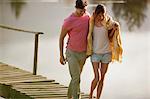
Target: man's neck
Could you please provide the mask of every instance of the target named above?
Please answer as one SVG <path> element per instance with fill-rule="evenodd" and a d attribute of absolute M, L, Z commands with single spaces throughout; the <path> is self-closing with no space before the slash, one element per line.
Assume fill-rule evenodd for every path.
<path fill-rule="evenodd" d="M 76 11 L 72 14 L 75 15 L 73 16 L 80 17 Z"/>

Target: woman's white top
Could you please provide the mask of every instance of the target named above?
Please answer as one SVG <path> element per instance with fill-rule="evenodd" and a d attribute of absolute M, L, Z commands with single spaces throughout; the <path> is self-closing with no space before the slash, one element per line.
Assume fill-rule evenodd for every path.
<path fill-rule="evenodd" d="M 93 35 L 93 52 L 98 54 L 102 54 L 111 52 L 109 40 L 108 35 L 108 30 L 103 26 L 100 27 L 94 26 Z"/>

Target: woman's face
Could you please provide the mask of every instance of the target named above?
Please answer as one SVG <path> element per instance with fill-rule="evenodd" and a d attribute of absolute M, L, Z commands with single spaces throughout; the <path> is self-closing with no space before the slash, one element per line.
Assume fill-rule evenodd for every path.
<path fill-rule="evenodd" d="M 97 14 L 95 18 L 97 21 L 100 21 L 104 20 L 105 14 L 106 13 L 101 13 Z"/>

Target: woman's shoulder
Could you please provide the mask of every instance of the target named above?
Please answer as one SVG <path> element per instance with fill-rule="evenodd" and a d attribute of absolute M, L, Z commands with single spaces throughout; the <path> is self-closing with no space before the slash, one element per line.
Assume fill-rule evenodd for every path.
<path fill-rule="evenodd" d="M 108 29 L 110 29 L 115 25 L 119 26 L 119 22 L 115 21 L 110 15 L 107 15 L 105 20 L 105 24 Z"/>
<path fill-rule="evenodd" d="M 108 23 L 113 22 L 113 20 L 111 16 L 107 14 L 105 18 L 105 21 Z"/>
<path fill-rule="evenodd" d="M 112 16 L 108 15 L 106 17 L 106 21 L 108 24 L 112 23 L 110 24 L 115 24 L 119 25 L 119 22 L 118 22 L 111 17 Z"/>

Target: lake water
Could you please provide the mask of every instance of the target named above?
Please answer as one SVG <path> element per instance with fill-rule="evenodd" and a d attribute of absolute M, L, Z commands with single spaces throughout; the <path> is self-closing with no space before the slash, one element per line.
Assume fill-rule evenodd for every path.
<path fill-rule="evenodd" d="M 37 74 L 45 76 L 49 79 L 54 79 L 58 82 L 64 85 L 68 86 L 70 78 L 67 65 L 63 66 L 59 64 L 59 50 L 58 43 L 59 35 L 62 23 L 63 23 L 63 19 L 67 17 L 74 9 L 73 5 L 68 1 L 70 0 L 65 0 L 66 4 L 61 0 L 51 0 L 54 2 L 29 2 L 24 6 L 18 19 L 15 18 L 15 15 L 11 9 L 9 3 L 3 3 L 5 4 L 0 3 L 0 24 L 2 24 L 23 29 L 37 31 L 41 31 L 45 33 L 44 35 L 40 35 L 39 44 L 38 67 Z M 122 31 L 122 38 L 124 51 L 123 56 L 123 63 L 114 63 L 110 64 L 106 77 L 103 91 L 102 95 L 102 99 L 150 99 L 150 61 L 149 63 L 150 57 L 150 32 L 148 28 L 143 31 L 142 29 L 131 32 Z M 13 65 L 28 71 L 32 71 L 33 63 L 34 39 L 34 35 L 26 33 L 18 32 L 4 29 L 0 29 L 0 61 L 9 64 Z M 83 70 L 81 77 L 81 90 L 86 93 L 89 93 L 90 85 L 93 78 L 93 72 L 91 64 L 89 59 L 87 59 L 86 63 Z M 150 21 L 150 6 L 148 6 L 147 17 L 145 23 L 141 28 L 143 29 Z M 89 6 L 88 10 L 91 14 L 92 10 Z M 124 26 L 120 27 L 124 29 Z"/>

